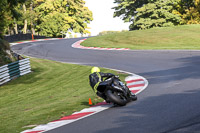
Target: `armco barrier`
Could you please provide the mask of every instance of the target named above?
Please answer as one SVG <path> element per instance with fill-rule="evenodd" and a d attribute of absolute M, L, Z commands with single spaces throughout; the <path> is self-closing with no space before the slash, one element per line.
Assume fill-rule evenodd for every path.
<path fill-rule="evenodd" d="M 8 64 L 0 67 L 0 85 L 1 85 L 13 79 L 26 74 L 31 72 L 31 70 L 29 58 L 25 58 L 27 59 L 24 59 Z"/>

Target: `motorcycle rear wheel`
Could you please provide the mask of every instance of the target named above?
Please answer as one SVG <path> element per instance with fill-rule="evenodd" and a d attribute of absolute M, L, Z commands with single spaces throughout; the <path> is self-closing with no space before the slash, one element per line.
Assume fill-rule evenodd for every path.
<path fill-rule="evenodd" d="M 107 90 L 106 93 L 107 98 L 112 102 L 116 104 L 121 106 L 125 106 L 128 101 L 127 100 L 127 99 L 121 96 L 117 95 L 117 93 L 113 91 L 109 90 Z"/>

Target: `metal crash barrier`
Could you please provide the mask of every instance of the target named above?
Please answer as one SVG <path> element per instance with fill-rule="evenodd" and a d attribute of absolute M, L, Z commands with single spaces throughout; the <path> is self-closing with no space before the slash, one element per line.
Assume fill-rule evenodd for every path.
<path fill-rule="evenodd" d="M 30 63 L 29 58 L 25 58 L 27 59 L 24 59 L 8 64 L 0 67 L 0 85 L 1 85 L 13 79 L 26 74 L 30 73 L 31 71 Z"/>

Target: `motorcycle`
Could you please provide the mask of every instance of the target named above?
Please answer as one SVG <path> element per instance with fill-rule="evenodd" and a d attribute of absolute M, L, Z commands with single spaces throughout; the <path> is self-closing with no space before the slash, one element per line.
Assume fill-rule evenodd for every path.
<path fill-rule="evenodd" d="M 111 102 L 118 105 L 123 106 L 125 105 L 132 100 L 133 101 L 137 100 L 137 96 L 131 92 L 127 86 L 120 80 L 118 76 L 112 76 L 114 77 L 110 77 L 104 80 L 104 82 L 101 82 L 98 88 L 98 90 L 102 90 L 100 91 L 105 94 L 106 98 L 107 103 L 108 102 Z"/>

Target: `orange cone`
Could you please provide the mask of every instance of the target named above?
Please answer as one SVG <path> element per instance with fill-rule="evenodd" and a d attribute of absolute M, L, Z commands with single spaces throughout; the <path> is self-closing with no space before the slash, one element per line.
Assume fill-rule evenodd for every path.
<path fill-rule="evenodd" d="M 32 33 L 32 40 L 34 40 L 34 35 Z"/>
<path fill-rule="evenodd" d="M 92 102 L 90 97 L 89 100 L 89 105 L 92 105 Z"/>

